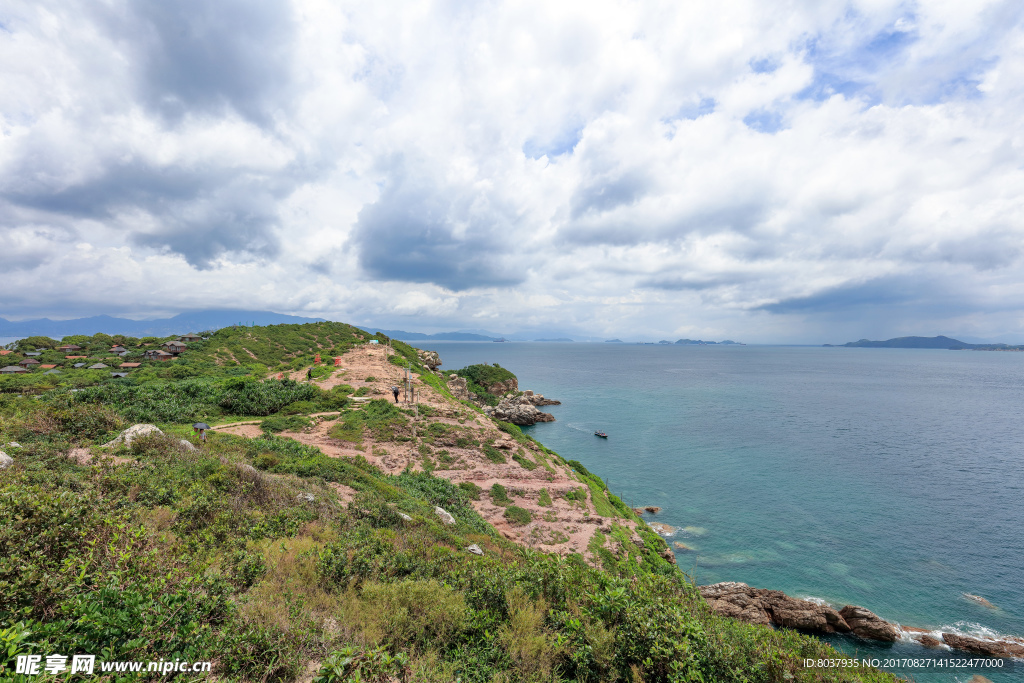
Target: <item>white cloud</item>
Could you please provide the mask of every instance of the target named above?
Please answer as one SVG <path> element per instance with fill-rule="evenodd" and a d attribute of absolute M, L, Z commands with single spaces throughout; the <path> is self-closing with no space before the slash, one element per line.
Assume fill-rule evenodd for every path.
<path fill-rule="evenodd" d="M 156 14 L 120 0 L 101 7 L 15 1 L 0 12 L 0 185 L 0 239 L 9 317 L 107 312 L 145 315 L 192 308 L 241 307 L 330 316 L 361 323 L 428 329 L 484 324 L 496 329 L 559 329 L 615 336 L 713 336 L 778 341 L 926 331 L 1024 337 L 1019 309 L 1024 161 L 1017 114 L 1023 108 L 1024 32 L 1020 3 L 886 0 L 797 4 L 786 11 L 758 2 L 542 3 L 489 4 L 277 2 L 166 6 Z"/>

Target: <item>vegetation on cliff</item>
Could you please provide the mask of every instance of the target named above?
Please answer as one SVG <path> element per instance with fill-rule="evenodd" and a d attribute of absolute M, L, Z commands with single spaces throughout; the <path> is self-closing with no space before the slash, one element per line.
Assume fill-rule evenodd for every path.
<path fill-rule="evenodd" d="M 0 394 L 0 447 L 13 455 L 14 465 L 0 471 L 0 625 L 0 679 L 43 681 L 12 674 L 17 654 L 90 653 L 103 660 L 212 660 L 218 680 L 289 680 L 316 675 L 318 680 L 411 681 L 892 681 L 880 671 L 804 670 L 803 659 L 837 657 L 828 645 L 797 633 L 738 623 L 712 613 L 688 578 L 660 555 L 665 542 L 641 523 L 640 542 L 623 526 L 639 518 L 581 463 L 568 461 L 578 479 L 579 504 L 591 503 L 606 529 L 592 540 L 598 567 L 579 554 L 562 557 L 514 544 L 477 512 L 478 499 L 500 498 L 510 525 L 527 524 L 531 513 L 512 500 L 511 487 L 456 484 L 425 471 L 384 472 L 362 457 L 330 457 L 318 447 L 273 434 L 330 407 L 339 442 L 397 443 L 439 463 L 458 442 L 499 451 L 493 443 L 474 443 L 465 418 L 485 420 L 456 402 L 445 422 L 435 408 L 409 409 L 379 398 L 353 404 L 347 384 L 326 391 L 309 384 L 231 375 L 226 343 L 244 346 L 260 365 L 280 367 L 311 356 L 311 339 L 334 350 L 369 339 L 364 332 L 325 334 L 322 324 L 282 336 L 277 328 L 237 328 L 217 346 L 218 332 L 189 360 L 211 372 L 188 378 L 159 377 L 135 383 L 108 379 L 85 391 L 52 390 L 35 396 Z M 511 444 L 509 466 L 540 475 L 566 463 L 511 424 L 490 427 Z M 264 427 L 262 437 L 214 433 L 202 444 L 189 427 L 195 416 L 256 417 Z M 132 423 L 151 420 L 164 430 L 110 450 L 97 449 Z M 395 343 L 394 349 L 425 383 L 444 385 L 419 363 L 414 349 Z M 444 523 L 436 507 L 450 514 L 455 523 Z M 305 340 L 287 351 L 291 339 Z"/>
<path fill-rule="evenodd" d="M 476 395 L 479 402 L 492 406 L 497 405 L 502 395 L 518 387 L 518 382 L 515 374 L 497 364 L 476 364 L 452 371 L 457 375 L 466 379 L 468 390 Z"/>

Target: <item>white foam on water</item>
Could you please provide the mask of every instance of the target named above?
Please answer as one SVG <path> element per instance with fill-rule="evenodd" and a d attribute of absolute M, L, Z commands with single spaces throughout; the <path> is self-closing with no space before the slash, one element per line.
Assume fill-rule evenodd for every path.
<path fill-rule="evenodd" d="M 821 606 L 830 607 L 834 608 L 834 604 L 827 600 L 826 599 L 813 596 L 797 596 L 798 598 L 815 604 Z"/>

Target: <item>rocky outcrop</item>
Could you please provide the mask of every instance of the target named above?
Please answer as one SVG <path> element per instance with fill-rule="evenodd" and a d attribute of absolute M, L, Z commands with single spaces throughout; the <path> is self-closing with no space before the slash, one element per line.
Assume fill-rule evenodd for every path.
<path fill-rule="evenodd" d="M 527 399 L 533 406 L 554 405 L 560 405 L 561 401 L 546 398 L 540 394 L 534 394 L 534 392 L 530 390 L 523 391 L 523 397 Z"/>
<path fill-rule="evenodd" d="M 449 374 L 447 381 L 447 385 L 452 394 L 456 399 L 463 400 L 470 400 L 470 393 L 468 389 L 468 383 L 466 379 L 454 374 Z"/>
<path fill-rule="evenodd" d="M 541 422 L 556 421 L 553 415 L 538 410 L 529 400 L 522 396 L 503 398 L 496 407 L 486 406 L 484 412 L 495 419 L 519 425 L 531 425 Z"/>
<path fill-rule="evenodd" d="M 517 393 L 519 390 L 517 378 L 511 377 L 507 379 L 499 382 L 494 382 L 483 387 L 488 393 L 499 396 L 509 393 Z"/>
<path fill-rule="evenodd" d="M 432 371 L 435 371 L 443 364 L 439 355 L 436 351 L 428 351 L 420 349 L 417 349 L 417 354 L 422 363 Z"/>
<path fill-rule="evenodd" d="M 151 424 L 136 424 L 120 433 L 116 438 L 102 446 L 103 448 L 114 447 L 123 444 L 129 447 L 135 438 L 151 434 L 164 434 L 159 428 Z"/>
<path fill-rule="evenodd" d="M 1024 644 L 1006 640 L 986 640 L 965 636 L 947 633 L 942 633 L 943 640 L 949 647 L 978 655 L 994 657 L 1007 657 L 1024 658 Z"/>
<path fill-rule="evenodd" d="M 14 461 L 13 458 L 2 451 L 0 451 L 0 470 L 5 469 L 13 465 Z"/>
<path fill-rule="evenodd" d="M 745 584 L 733 581 L 699 587 L 700 591 L 711 609 L 719 614 L 736 618 L 749 623 L 780 626 L 820 634 L 847 633 L 852 630 L 840 613 L 828 606 L 791 597 L 780 591 L 752 588 Z"/>
<path fill-rule="evenodd" d="M 484 555 L 483 551 L 478 545 L 474 543 L 466 547 L 467 551 L 473 554 L 478 555 Z"/>
<path fill-rule="evenodd" d="M 879 617 L 870 611 L 862 607 L 847 605 L 839 613 L 850 627 L 854 634 L 863 638 L 887 642 L 895 642 L 898 638 L 897 632 L 893 625 Z"/>

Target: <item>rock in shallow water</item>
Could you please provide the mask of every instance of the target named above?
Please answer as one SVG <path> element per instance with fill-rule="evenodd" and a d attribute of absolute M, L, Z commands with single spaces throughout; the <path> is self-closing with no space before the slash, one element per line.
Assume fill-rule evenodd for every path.
<path fill-rule="evenodd" d="M 993 641 L 980 639 L 943 632 L 942 637 L 944 642 L 952 648 L 983 656 L 1024 658 L 1024 645 L 1002 640 Z"/>
<path fill-rule="evenodd" d="M 854 634 L 863 638 L 889 642 L 895 642 L 898 638 L 896 630 L 890 623 L 882 619 L 870 611 L 862 607 L 847 605 L 839 612 Z"/>

